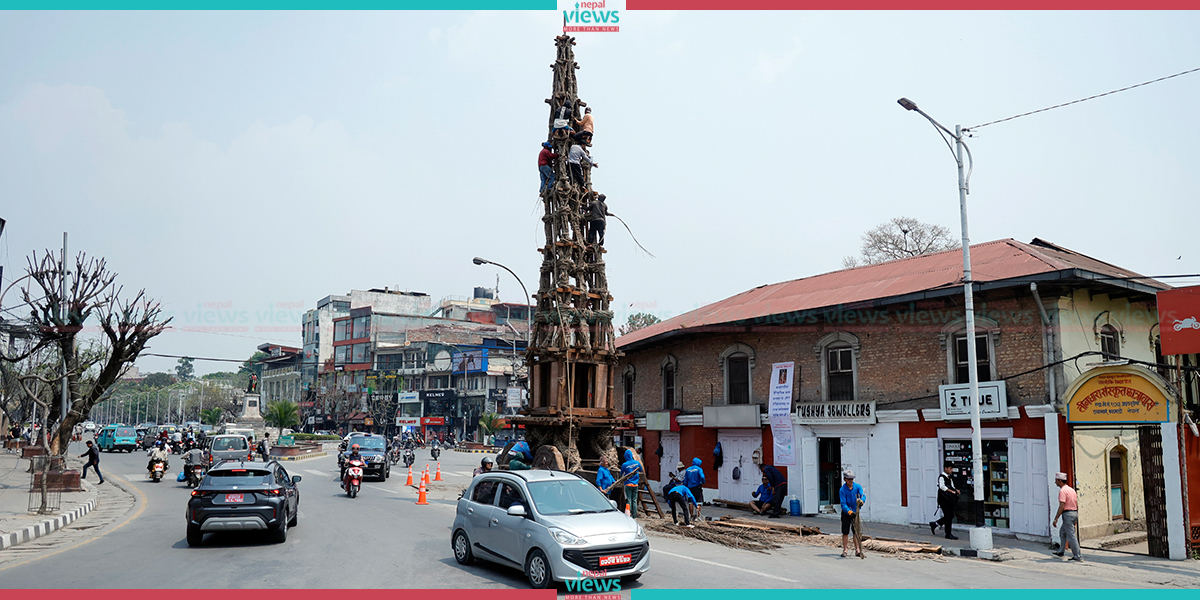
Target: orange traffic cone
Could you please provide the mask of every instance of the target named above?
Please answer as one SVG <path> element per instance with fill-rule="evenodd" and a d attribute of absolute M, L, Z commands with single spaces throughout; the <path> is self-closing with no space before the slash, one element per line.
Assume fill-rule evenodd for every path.
<path fill-rule="evenodd" d="M 443 481 L 440 468 L 440 460 L 437 464 L 437 469 L 433 481 Z"/>
<path fill-rule="evenodd" d="M 413 485 L 413 476 L 411 466 L 409 466 L 408 469 L 407 480 L 405 485 L 409 485 L 409 486 Z"/>
<path fill-rule="evenodd" d="M 422 481 L 418 491 L 418 499 L 416 503 L 418 505 L 428 505 L 426 494 L 426 488 L 424 482 Z"/>
<path fill-rule="evenodd" d="M 430 482 L 428 464 L 423 472 L 422 479 L 423 484 L 427 486 Z"/>

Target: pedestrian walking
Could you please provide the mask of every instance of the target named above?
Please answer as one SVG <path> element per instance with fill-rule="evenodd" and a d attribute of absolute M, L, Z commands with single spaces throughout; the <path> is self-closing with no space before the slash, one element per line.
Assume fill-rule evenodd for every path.
<path fill-rule="evenodd" d="M 682 484 L 678 484 L 668 490 L 667 499 L 672 515 L 673 524 L 678 525 L 677 507 L 682 508 L 684 521 L 684 526 L 690 528 L 695 527 L 691 524 L 690 513 L 694 507 L 698 512 L 699 509 L 697 501 L 688 488 Z"/>
<path fill-rule="evenodd" d="M 549 142 L 543 142 L 538 157 L 538 166 L 541 182 L 539 193 L 543 192 L 554 184 L 555 179 L 552 167 L 552 161 L 560 156 L 553 152 L 553 145 Z"/>
<path fill-rule="evenodd" d="M 627 449 L 624 454 L 625 461 L 621 466 L 622 477 L 629 475 L 624 487 L 627 510 L 631 516 L 636 518 L 637 514 L 637 509 L 638 489 L 640 478 L 640 473 L 643 469 L 641 463 L 636 459 L 632 450 Z"/>
<path fill-rule="evenodd" d="M 952 534 L 952 524 L 955 512 L 955 507 L 960 497 L 960 491 L 956 488 L 952 476 L 952 464 L 946 463 L 943 473 L 939 474 L 937 502 L 939 507 L 943 514 L 941 519 L 930 522 L 931 533 L 936 535 L 936 530 L 939 525 L 943 526 L 946 539 L 954 540 L 959 539 Z"/>
<path fill-rule="evenodd" d="M 855 555 L 861 558 L 866 558 L 862 550 L 860 510 L 865 501 L 865 493 L 861 485 L 854 482 L 855 476 L 852 470 L 844 470 L 843 475 L 844 485 L 839 488 L 841 510 L 842 538 L 842 549 L 841 557 L 847 557 L 849 538 L 852 528 L 857 529 L 854 536 L 855 550 Z"/>
<path fill-rule="evenodd" d="M 86 442 L 87 451 L 79 456 L 80 458 L 87 457 L 87 461 L 82 469 L 81 479 L 86 479 L 87 471 L 89 467 L 93 468 L 101 484 L 105 482 L 99 467 L 99 460 L 100 458 L 98 449 L 91 440 Z"/>
<path fill-rule="evenodd" d="M 263 438 L 259 442 L 257 449 L 262 461 L 265 462 L 269 459 L 269 452 L 270 448 L 269 443 L 269 433 L 264 433 Z"/>
<path fill-rule="evenodd" d="M 1055 483 L 1059 488 L 1059 507 L 1053 522 L 1053 526 L 1058 526 L 1060 516 L 1063 522 L 1060 532 L 1060 549 L 1052 554 L 1061 558 L 1070 546 L 1072 553 L 1071 561 L 1083 562 L 1076 528 L 1078 521 L 1078 499 L 1076 491 L 1067 484 L 1067 475 L 1060 471 L 1055 478 Z"/>
<path fill-rule="evenodd" d="M 787 483 L 786 479 L 780 471 L 772 465 L 768 465 L 764 463 L 759 465 L 762 473 L 767 478 L 772 489 L 771 513 L 769 515 L 770 518 L 777 518 L 781 517 L 783 513 L 782 504 L 783 499 L 787 494 Z"/>

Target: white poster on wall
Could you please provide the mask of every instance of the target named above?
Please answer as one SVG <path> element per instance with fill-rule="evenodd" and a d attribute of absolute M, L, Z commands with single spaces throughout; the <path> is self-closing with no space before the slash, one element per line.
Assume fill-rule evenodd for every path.
<path fill-rule="evenodd" d="M 794 362 L 772 364 L 771 386 L 769 400 L 769 422 L 772 430 L 774 462 L 776 466 L 796 466 L 795 444 L 791 415 L 795 366 Z"/>

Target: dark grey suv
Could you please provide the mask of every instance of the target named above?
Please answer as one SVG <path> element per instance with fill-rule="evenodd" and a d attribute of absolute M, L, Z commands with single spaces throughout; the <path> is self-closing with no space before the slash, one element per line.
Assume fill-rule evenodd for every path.
<path fill-rule="evenodd" d="M 264 462 L 250 461 L 225 461 L 212 467 L 198 487 L 192 491 L 185 516 L 187 523 L 187 541 L 190 546 L 201 545 L 205 533 L 215 532 L 269 530 L 276 542 L 286 542 L 288 527 L 298 525 L 299 484 L 301 476 L 290 476 L 277 461 Z"/>

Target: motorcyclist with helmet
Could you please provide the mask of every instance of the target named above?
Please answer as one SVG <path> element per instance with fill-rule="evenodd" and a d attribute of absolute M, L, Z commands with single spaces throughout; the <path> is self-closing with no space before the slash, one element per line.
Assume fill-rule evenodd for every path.
<path fill-rule="evenodd" d="M 164 465 L 164 471 L 168 470 L 168 461 L 169 455 L 165 448 L 164 442 L 158 441 L 152 449 L 147 452 L 150 457 L 147 467 L 147 470 L 152 473 L 155 462 L 162 461 Z"/>
<path fill-rule="evenodd" d="M 192 468 L 205 463 L 204 451 L 198 447 L 194 447 L 186 452 L 183 457 L 184 462 L 183 473 L 184 471 L 185 480 L 190 477 Z"/>
<path fill-rule="evenodd" d="M 474 469 L 473 476 L 476 476 L 490 472 L 493 468 L 494 462 L 492 458 L 488 457 L 484 457 L 481 461 L 481 467 Z"/>
<path fill-rule="evenodd" d="M 349 468 L 351 462 L 356 460 L 361 462 L 365 466 L 366 462 L 365 458 L 362 457 L 359 444 L 353 444 L 351 447 L 351 451 L 344 461 L 342 466 L 340 480 L 341 478 L 343 490 L 345 487 L 345 481 L 347 469 Z"/>

